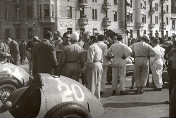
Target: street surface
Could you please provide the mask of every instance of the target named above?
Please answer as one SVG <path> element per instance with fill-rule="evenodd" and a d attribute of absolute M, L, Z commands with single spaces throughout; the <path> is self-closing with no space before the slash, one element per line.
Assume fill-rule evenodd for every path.
<path fill-rule="evenodd" d="M 168 118 L 169 114 L 169 105 L 164 103 L 164 102 L 169 100 L 169 93 L 167 88 L 165 88 L 161 91 L 153 91 L 152 88 L 147 88 L 143 89 L 145 90 L 143 94 L 142 95 L 140 94 L 136 95 L 134 92 L 135 88 L 134 90 L 129 89 L 129 88 L 131 85 L 131 76 L 130 76 L 128 77 L 127 78 L 127 90 L 129 91 L 129 95 L 120 95 L 112 96 L 112 92 L 111 85 L 106 85 L 104 94 L 102 96 L 101 102 L 103 105 L 105 109 L 105 112 L 102 118 Z M 26 63 L 25 65 L 21 65 L 24 69 L 28 71 L 28 66 Z M 150 86 L 152 86 L 151 83 L 151 75 L 150 78 Z"/>
<path fill-rule="evenodd" d="M 105 112 L 103 118 L 168 118 L 169 114 L 169 105 L 164 103 L 166 102 L 164 101 L 168 101 L 169 97 L 168 98 L 169 92 L 168 94 L 168 89 L 166 88 L 161 91 L 153 91 L 152 88 L 145 88 L 144 94 L 140 95 L 139 93 L 138 95 L 134 94 L 134 90 L 130 90 L 128 87 L 127 90 L 129 91 L 130 95 L 122 95 L 112 96 L 112 92 L 111 85 L 106 85 L 106 88 L 104 93 L 102 96 L 101 102 L 103 105 L 105 109 Z M 127 86 L 129 87 L 131 86 L 131 82 L 130 81 L 131 77 L 128 77 L 127 80 Z"/>

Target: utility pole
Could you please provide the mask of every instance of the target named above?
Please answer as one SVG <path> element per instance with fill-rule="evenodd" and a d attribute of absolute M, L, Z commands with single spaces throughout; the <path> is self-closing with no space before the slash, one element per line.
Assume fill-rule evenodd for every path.
<path fill-rule="evenodd" d="M 161 0 L 161 32 L 162 40 L 164 40 L 164 0 Z"/>
<path fill-rule="evenodd" d="M 124 24 L 125 22 L 125 28 L 124 28 L 126 33 L 127 29 L 127 0 L 125 0 L 125 19 Z"/>

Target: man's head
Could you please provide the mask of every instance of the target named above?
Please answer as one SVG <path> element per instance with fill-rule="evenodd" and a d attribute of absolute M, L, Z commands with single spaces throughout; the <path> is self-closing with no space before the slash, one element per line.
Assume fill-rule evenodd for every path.
<path fill-rule="evenodd" d="M 104 35 L 98 35 L 98 41 L 104 41 Z"/>
<path fill-rule="evenodd" d="M 148 35 L 144 34 L 141 38 L 141 40 L 147 43 L 149 43 L 150 39 L 149 39 Z"/>
<path fill-rule="evenodd" d="M 75 43 L 79 41 L 79 34 L 77 32 L 73 32 L 75 33 L 72 33 L 70 37 L 70 41 L 71 43 Z"/>
<path fill-rule="evenodd" d="M 39 38 L 36 36 L 34 36 L 32 40 L 38 42 L 39 42 Z"/>
<path fill-rule="evenodd" d="M 90 39 L 90 32 L 85 32 L 81 35 L 83 36 L 83 41 L 86 42 Z"/>
<path fill-rule="evenodd" d="M 123 39 L 123 37 L 120 33 L 118 36 L 117 34 L 117 39 L 118 41 L 122 41 Z"/>
<path fill-rule="evenodd" d="M 97 36 L 91 36 L 90 39 L 91 37 L 91 41 L 92 45 L 93 43 L 97 43 L 98 41 L 98 40 Z"/>
<path fill-rule="evenodd" d="M 71 33 L 67 32 L 63 34 L 63 41 L 65 44 L 69 44 L 70 42 L 70 34 Z"/>
<path fill-rule="evenodd" d="M 49 39 L 47 40 L 52 40 L 53 39 L 53 35 L 52 32 L 48 31 L 47 30 L 44 34 L 44 38 Z"/>
<path fill-rule="evenodd" d="M 5 38 L 5 43 L 8 44 L 10 44 L 12 40 L 11 38 L 7 38 L 6 40 Z"/>
<path fill-rule="evenodd" d="M 154 37 L 152 40 L 152 45 L 155 46 L 159 44 L 160 44 L 160 40 L 159 39 Z"/>

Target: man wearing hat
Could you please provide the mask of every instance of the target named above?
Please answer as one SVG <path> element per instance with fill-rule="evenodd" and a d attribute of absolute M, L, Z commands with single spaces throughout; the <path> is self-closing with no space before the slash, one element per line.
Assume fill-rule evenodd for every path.
<path fill-rule="evenodd" d="M 112 66 L 112 85 L 113 93 L 111 94 L 116 95 L 116 91 L 118 83 L 118 80 L 120 80 L 120 94 L 123 95 L 127 94 L 126 89 L 125 91 L 126 84 L 125 86 L 126 80 L 126 63 L 125 58 L 131 55 L 132 52 L 130 48 L 126 45 L 122 43 L 123 38 L 122 35 L 117 35 L 117 41 L 112 45 L 111 46 L 108 50 L 108 54 L 112 54 L 114 58 L 113 57 Z"/>
<path fill-rule="evenodd" d="M 81 68 L 81 58 L 83 51 L 83 50 L 78 44 L 79 38 L 79 34 L 77 32 L 73 32 L 75 33 L 71 34 L 70 39 L 71 44 L 64 47 L 62 54 L 62 62 L 64 66 L 64 73 L 63 73 L 64 75 L 73 79 L 77 81 L 79 81 Z"/>
<path fill-rule="evenodd" d="M 19 65 L 20 63 L 20 57 L 19 44 L 18 45 L 17 41 L 13 40 L 10 38 L 9 37 L 6 41 L 6 42 L 8 45 L 10 49 L 11 59 L 12 57 L 12 63 L 16 65 Z"/>
<path fill-rule="evenodd" d="M 134 75 L 136 80 L 135 79 L 137 89 L 136 93 L 138 94 L 142 94 L 143 92 L 144 85 L 145 87 L 147 82 L 149 71 L 149 56 L 152 57 L 156 56 L 155 55 L 155 52 L 152 47 L 148 44 L 149 40 L 149 37 L 147 35 L 143 35 L 141 38 L 141 41 L 133 44 L 133 45 L 130 46 L 133 52 L 133 55 L 135 59 L 134 71 Z"/>
<path fill-rule="evenodd" d="M 53 36 L 51 32 L 49 31 L 48 31 L 44 33 L 44 39 L 40 42 L 36 44 L 35 45 L 33 48 L 32 56 L 33 68 L 33 74 L 34 76 L 39 73 L 44 73 L 55 74 L 57 73 L 54 73 L 57 67 L 57 63 L 56 54 L 55 46 L 52 44 L 51 43 Z"/>

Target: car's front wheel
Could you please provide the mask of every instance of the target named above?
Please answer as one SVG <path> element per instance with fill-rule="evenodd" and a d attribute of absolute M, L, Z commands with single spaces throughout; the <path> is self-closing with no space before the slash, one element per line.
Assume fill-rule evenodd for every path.
<path fill-rule="evenodd" d="M 92 118 L 91 115 L 88 110 L 81 105 L 76 103 L 64 103 L 60 105 L 58 105 L 56 106 L 51 109 L 45 117 L 46 118 Z"/>
<path fill-rule="evenodd" d="M 4 104 L 5 102 L 12 92 L 13 92 L 17 89 L 14 85 L 10 84 L 4 84 L 0 86 L 0 99 Z"/>

